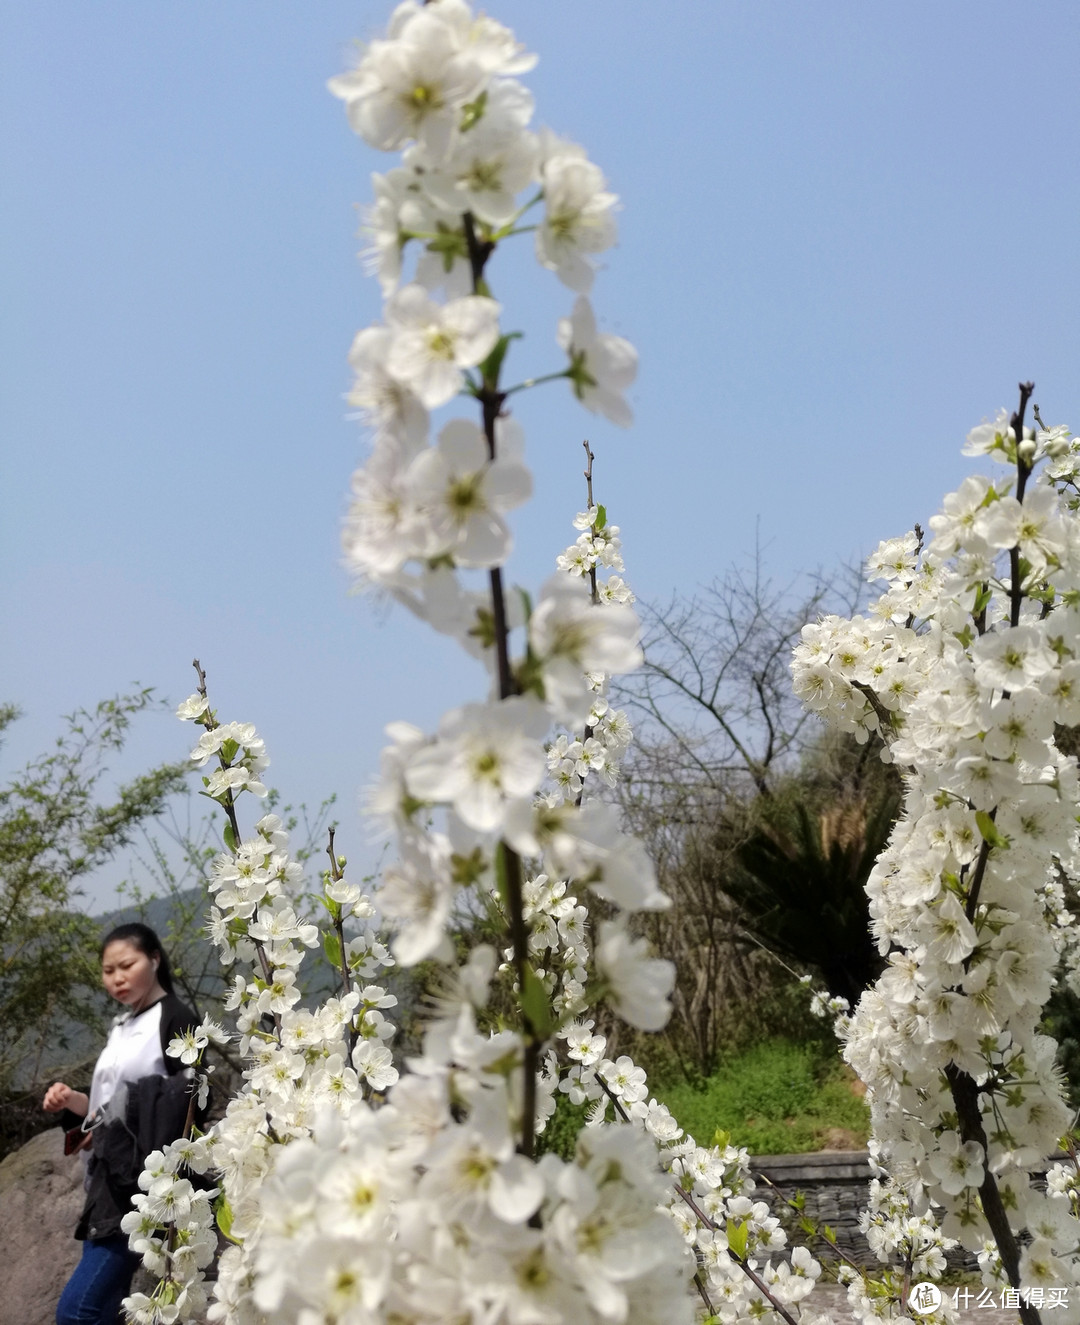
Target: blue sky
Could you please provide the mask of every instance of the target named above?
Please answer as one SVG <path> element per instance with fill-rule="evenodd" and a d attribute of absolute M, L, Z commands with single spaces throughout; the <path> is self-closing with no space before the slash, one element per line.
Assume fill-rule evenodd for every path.
<path fill-rule="evenodd" d="M 1 695 L 26 711 L 0 757 L 9 769 L 48 745 L 62 713 L 138 682 L 178 701 L 191 690 L 190 658 L 201 657 L 221 716 L 255 721 L 270 745 L 273 781 L 294 801 L 339 793 L 344 849 L 364 854 L 356 797 L 375 769 L 384 724 L 400 717 L 433 727 L 444 708 L 481 695 L 482 673 L 426 628 L 350 593 L 337 548 L 350 473 L 365 451 L 357 425 L 346 418 L 347 350 L 354 331 L 379 316 L 379 291 L 357 263 L 356 207 L 370 198 L 369 172 L 392 164 L 354 138 L 324 80 L 345 67 L 350 40 L 378 35 L 389 6 L 232 0 L 228 5 L 7 0 L 0 57 L 2 360 L 0 379 L 0 606 L 4 627 Z M 776 579 L 852 559 L 930 515 L 967 470 L 959 451 L 967 428 L 1015 399 L 1017 380 L 1032 377 L 1047 421 L 1079 424 L 1078 124 L 1072 97 L 1080 14 L 1075 3 L 725 3 L 506 0 L 489 8 L 542 58 L 527 80 L 537 95 L 537 120 L 585 144 L 621 196 L 620 235 L 593 292 L 602 326 L 631 338 L 641 353 L 634 429 L 625 434 L 582 412 L 561 382 L 519 397 L 537 495 L 520 517 L 511 577 L 535 587 L 572 534 L 568 521 L 582 504 L 581 440 L 588 436 L 597 455 L 597 492 L 623 530 L 629 579 L 645 599 L 693 589 L 748 556 L 758 531 Z M 522 377 L 560 364 L 553 328 L 573 299 L 521 245 L 491 272 L 507 319 L 530 333 L 514 352 Z M 127 770 L 182 752 L 186 733 L 165 714 L 142 722 Z"/>

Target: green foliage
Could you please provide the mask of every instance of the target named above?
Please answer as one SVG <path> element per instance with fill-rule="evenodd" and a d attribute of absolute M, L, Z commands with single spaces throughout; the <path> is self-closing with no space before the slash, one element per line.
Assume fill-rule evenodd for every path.
<path fill-rule="evenodd" d="M 674 1081 L 656 1086 L 656 1096 L 669 1106 L 681 1125 L 702 1144 L 709 1144 L 718 1128 L 729 1133 L 732 1143 L 757 1154 L 796 1153 L 825 1149 L 834 1128 L 852 1134 L 850 1141 L 862 1144 L 868 1131 L 869 1118 L 865 1103 L 853 1094 L 841 1064 L 823 1058 L 814 1047 L 783 1040 L 768 1040 L 729 1058 L 714 1075 L 700 1081 Z"/>
<path fill-rule="evenodd" d="M 1080 997 L 1070 989 L 1059 970 L 1058 979 L 1044 1013 L 1043 1030 L 1058 1042 L 1057 1060 L 1065 1077 L 1067 1095 L 1073 1108 L 1080 1109 Z"/>
<path fill-rule="evenodd" d="M 829 993 L 845 996 L 852 1005 L 880 973 L 883 963 L 869 932 L 864 884 L 876 859 L 885 846 L 898 809 L 898 797 L 888 793 L 870 807 L 860 800 L 818 808 L 812 796 L 801 797 L 790 804 L 767 808 L 758 826 L 736 852 L 739 868 L 726 880 L 725 891 L 740 906 L 746 925 L 765 946 L 789 961 L 819 970 Z"/>
<path fill-rule="evenodd" d="M 66 728 L 50 753 L 33 761 L 0 788 L 0 1087 L 6 1086 L 20 1067 L 31 1072 L 47 1036 L 55 1039 L 59 1027 L 97 1026 L 101 1015 L 97 927 L 91 919 L 70 909 L 80 894 L 80 881 L 131 841 L 138 828 L 161 812 L 168 797 L 183 786 L 184 764 L 163 764 L 119 787 L 109 798 L 101 795 L 108 757 L 122 750 L 133 716 L 156 705 L 149 689 L 101 702 L 93 711 L 80 710 L 66 718 Z M 18 716 L 15 708 L 0 708 L 0 731 Z"/>
<path fill-rule="evenodd" d="M 569 1162 L 574 1156 L 577 1137 L 585 1122 L 589 1104 L 573 1105 L 568 1096 L 560 1092 L 556 1096 L 556 1107 L 544 1130 L 537 1138 L 537 1154 L 552 1153 Z"/>

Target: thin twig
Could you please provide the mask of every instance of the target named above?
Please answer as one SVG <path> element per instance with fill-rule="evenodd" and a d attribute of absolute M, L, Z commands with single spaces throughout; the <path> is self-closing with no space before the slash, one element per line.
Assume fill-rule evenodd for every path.
<path fill-rule="evenodd" d="M 237 850 L 242 841 L 231 788 L 226 790 L 223 805 L 228 818 L 233 837 L 233 851 Z M 273 976 L 264 946 L 260 940 L 252 940 L 259 962 L 263 978 L 268 986 L 273 984 Z M 207 699 L 206 676 L 197 657 L 192 664 L 196 671 L 198 679 L 197 691 L 203 699 Z M 213 731 L 218 725 L 208 707 L 201 722 L 207 731 Z M 273 1016 L 276 1038 L 280 1041 L 280 1014 L 274 1012 Z M 230 767 L 218 751 L 219 765 L 223 768 Z"/>
<path fill-rule="evenodd" d="M 832 1248 L 838 1258 L 865 1278 L 865 1270 L 837 1245 L 822 1234 L 816 1234 Z M 765 1182 L 789 1208 L 798 1212 L 799 1208 L 795 1201 L 787 1196 L 778 1185 L 763 1172 L 759 1168 L 756 1172 L 756 1176 Z"/>
<path fill-rule="evenodd" d="M 346 942 L 344 932 L 344 920 L 340 905 L 337 903 L 337 911 L 332 915 L 339 943 L 340 964 L 343 992 L 347 996 L 351 991 L 352 985 L 346 952 Z M 340 867 L 335 850 L 335 828 L 331 825 L 328 829 L 328 841 L 327 852 L 330 862 L 330 877 L 332 883 L 340 882 L 344 875 Z"/>

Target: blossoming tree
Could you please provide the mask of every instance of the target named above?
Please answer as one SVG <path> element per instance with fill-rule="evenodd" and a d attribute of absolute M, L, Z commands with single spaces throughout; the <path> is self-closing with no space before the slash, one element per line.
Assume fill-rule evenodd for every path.
<path fill-rule="evenodd" d="M 374 899 L 352 881 L 332 842 L 320 900 L 328 918 L 321 930 L 298 910 L 299 870 L 279 820 L 266 815 L 244 830 L 243 808 L 264 793 L 265 748 L 252 725 L 217 721 L 203 677 L 179 714 L 204 728 L 192 756 L 226 819 L 210 931 L 234 977 L 229 1001 L 247 1071 L 221 1122 L 150 1156 L 126 1231 L 160 1282 L 126 1302 L 131 1319 L 355 1325 L 484 1322 L 488 1325 L 676 1325 L 694 1320 L 826 1325 L 811 1296 L 821 1269 L 804 1246 L 789 1251 L 778 1220 L 753 1187 L 745 1152 L 686 1137 L 629 1056 L 610 1057 L 592 1011 L 603 1001 L 633 1027 L 656 1031 L 667 1020 L 673 969 L 633 934 L 632 916 L 667 905 L 651 863 L 603 796 L 630 738 L 628 720 L 608 702 L 607 678 L 637 666 L 639 626 L 623 571 L 618 529 L 595 497 L 588 445 L 586 507 L 574 521 L 577 537 L 535 595 L 504 582 L 512 511 L 531 495 L 523 435 L 510 410 L 518 391 L 561 378 L 585 407 L 625 424 L 637 356 L 627 341 L 601 331 L 589 299 L 596 255 L 614 243 L 616 197 L 582 147 L 532 127 L 533 98 L 518 78 L 535 63 L 506 28 L 459 0 L 405 1 L 351 71 L 331 81 L 353 127 L 371 146 L 403 156 L 375 185 L 368 225 L 385 302 L 382 322 L 358 333 L 349 356 L 357 375 L 351 398 L 373 429 L 372 453 L 355 475 L 344 546 L 353 569 L 473 655 L 487 671 L 486 694 L 445 714 L 435 734 L 393 723 L 370 805 L 398 846 Z M 866 1222 L 884 1253 L 899 1252 L 906 1275 L 871 1282 L 853 1271 L 850 1296 L 859 1316 L 907 1320 L 909 1274 L 940 1274 L 942 1236 L 896 1163 Z M 508 328 L 494 290 L 499 251 L 528 233 L 538 258 L 575 296 L 554 334 L 564 366 L 512 380 L 521 332 Z M 928 1158 L 878 1145 L 882 1162 L 904 1158 L 961 1225 L 977 1141 L 971 1109 L 909 1128 Z M 1004 1168 L 1021 1172 L 1061 1119 L 1044 1047 L 1001 1038 L 991 1068 L 1022 1084 L 1041 1118 L 1021 1127 Z M 393 997 L 378 980 L 390 966 L 441 962 L 442 984 L 418 1056 L 399 1068 L 391 1054 Z M 966 998 L 969 918 L 956 887 L 930 894 L 931 925 L 953 926 L 932 954 Z M 464 895 L 487 911 L 501 940 L 457 959 L 447 931 L 453 904 Z M 559 1093 L 591 1107 L 570 1159 L 537 1150 Z M 322 943 L 340 987 L 316 1009 L 303 1008 L 296 975 L 306 952 Z M 997 904 L 988 856 L 1015 829 L 980 806 L 982 906 Z M 207 1021 L 172 1049 L 194 1068 L 222 1029 Z M 1049 901 L 985 923 L 1042 935 Z M 978 1111 L 981 1061 L 965 1050 L 954 1073 Z M 201 1274 L 214 1255 L 215 1227 L 228 1239 L 209 1308 Z M 849 1048 L 896 1038 L 883 1011 Z M 868 700 L 851 721 L 866 726 L 902 701 Z M 1039 1208 L 1048 1218 L 1071 1199 L 1066 1174 Z M 496 981 L 512 994 L 513 1015 L 499 1021 L 490 1009 Z M 1008 989 L 1035 979 L 1019 946 Z M 842 682 L 799 683 L 806 694 L 844 697 Z M 432 425 L 431 412 L 463 400 L 469 413 Z M 897 1057 L 895 1089 L 931 1092 L 923 1077 L 910 1087 Z M 376 906 L 393 933 L 388 944 L 376 928 Z M 1062 761 L 1055 786 L 1066 788 L 1071 769 Z M 1049 832 L 1058 800 L 1044 799 Z"/>
<path fill-rule="evenodd" d="M 352 71 L 331 81 L 354 128 L 374 147 L 403 153 L 401 163 L 376 180 L 369 225 L 385 301 L 383 321 L 358 333 L 349 356 L 357 375 L 351 398 L 373 428 L 372 454 L 355 476 L 344 546 L 353 569 L 480 659 L 489 674 L 489 694 L 446 714 L 434 735 L 394 723 L 370 807 L 397 839 L 398 857 L 383 875 L 377 903 L 394 936 L 388 949 L 373 928 L 375 910 L 332 849 L 322 897 L 329 918 L 322 944 L 340 973 L 340 990 L 315 1011 L 301 1007 L 296 969 L 321 936 L 295 905 L 299 873 L 280 822 L 264 815 L 246 835 L 239 820 L 246 795 L 261 796 L 266 754 L 253 726 L 217 722 L 203 678 L 179 714 L 205 728 L 192 755 L 226 817 L 225 850 L 215 864 L 211 934 L 235 974 L 230 1001 L 247 1067 L 244 1087 L 216 1126 L 150 1157 L 127 1232 L 161 1282 L 126 1305 L 135 1321 L 194 1319 L 205 1309 L 201 1272 L 212 1256 L 214 1221 L 232 1244 L 221 1257 L 211 1320 L 689 1322 L 696 1312 L 793 1321 L 820 1268 L 804 1249 L 777 1260 L 786 1238 L 749 1178 L 745 1151 L 699 1147 L 650 1094 L 643 1071 L 625 1056 L 612 1061 L 588 1011 L 601 998 L 634 1027 L 656 1030 L 667 1020 L 673 969 L 628 928 L 633 913 L 667 905 L 647 856 L 597 791 L 613 782 L 630 727 L 606 699 L 607 677 L 639 664 L 639 625 L 622 572 L 619 532 L 593 497 L 589 447 L 587 507 L 574 521 L 578 534 L 536 596 L 503 583 L 511 539 L 507 515 L 531 495 L 522 434 L 509 409 L 515 393 L 562 378 L 585 407 L 625 425 L 637 354 L 627 341 L 601 331 L 589 300 L 595 257 L 614 243 L 616 198 L 581 146 L 531 128 L 532 96 L 517 78 L 535 63 L 504 27 L 457 0 L 406 1 Z M 577 296 L 554 334 L 564 367 L 507 384 L 517 330 L 505 330 L 491 275 L 499 248 L 529 232 L 538 258 Z M 374 980 L 389 966 L 430 958 L 445 963 L 444 991 L 417 1058 L 400 1077 L 390 1052 L 392 996 Z M 452 903 L 465 891 L 491 911 L 505 946 L 477 948 L 457 967 L 447 932 Z M 560 1092 L 592 1106 L 572 1160 L 537 1153 L 537 1141 Z M 511 1024 L 496 1026 L 486 1008 L 494 979 L 509 983 L 517 1010 Z M 194 1067 L 221 1030 L 209 1022 L 173 1048 Z M 475 413 L 450 419 L 431 437 L 430 413 L 464 396 Z M 588 897 L 602 902 L 604 919 L 590 918 Z"/>
<path fill-rule="evenodd" d="M 1018 411 L 972 431 L 965 451 L 1004 463 L 1004 474 L 969 476 L 930 522 L 931 539 L 924 549 L 921 530 L 881 544 L 869 563 L 870 575 L 889 586 L 864 617 L 826 619 L 805 627 L 792 672 L 805 703 L 864 741 L 874 732 L 885 740 L 883 755 L 905 771 L 904 811 L 868 883 L 872 928 L 889 968 L 842 1025 L 847 1057 L 869 1088 L 876 1158 L 917 1208 L 932 1200 L 944 1211 L 943 1230 L 977 1253 L 986 1277 L 1022 1294 L 1021 1319 L 1036 1322 L 1039 1300 L 1075 1293 L 1057 1320 L 1080 1320 L 1080 1185 L 1076 1156 L 1050 1165 L 1044 1186 L 1035 1180 L 1073 1121 L 1055 1062 L 1055 1043 L 1040 1032 L 1040 1018 L 1062 960 L 1074 987 L 1080 982 L 1080 932 L 1065 903 L 1080 871 L 1076 760 L 1059 750 L 1055 734 L 1080 723 L 1080 448 L 1064 428 L 1024 427 L 1032 385 L 1023 384 Z"/>

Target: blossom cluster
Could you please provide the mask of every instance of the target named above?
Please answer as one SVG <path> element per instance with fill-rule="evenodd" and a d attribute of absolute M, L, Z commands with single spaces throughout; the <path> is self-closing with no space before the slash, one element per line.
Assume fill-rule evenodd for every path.
<path fill-rule="evenodd" d="M 457 570 L 498 566 L 512 545 L 506 515 L 532 491 L 521 429 L 500 406 L 518 387 L 500 388 L 499 374 L 519 332 L 504 333 L 485 267 L 495 249 L 518 234 L 534 232 L 537 259 L 579 295 L 569 315 L 559 320 L 555 338 L 566 365 L 544 378 L 564 378 L 584 405 L 625 425 L 631 418 L 623 394 L 636 375 L 636 353 L 626 340 L 599 331 L 587 294 L 593 282 L 595 256 L 614 244 L 616 197 L 580 146 L 530 127 L 534 98 L 515 76 L 536 64 L 505 27 L 456 0 L 421 5 L 408 0 L 394 11 L 387 36 L 366 46 L 355 69 L 330 81 L 331 90 L 344 100 L 351 125 L 373 148 L 404 151 L 401 164 L 372 179 L 376 200 L 366 216 L 369 251 L 385 297 L 383 321 L 358 333 L 349 356 L 356 375 L 350 399 L 374 430 L 373 454 L 353 478 L 353 500 L 344 534 L 346 557 L 357 574 L 393 593 L 437 628 L 491 656 L 490 602 L 463 587 Z M 483 426 L 464 418 L 448 421 L 431 444 L 429 414 L 462 393 L 488 397 L 495 406 Z M 534 208 L 542 209 L 536 223 L 526 223 Z"/>
<path fill-rule="evenodd" d="M 792 665 L 796 691 L 829 722 L 865 741 L 873 734 L 883 741 L 882 757 L 901 766 L 906 787 L 903 813 L 867 884 L 872 927 L 888 967 L 846 1024 L 846 1056 L 868 1086 L 877 1155 L 918 1212 L 931 1200 L 944 1209 L 943 1232 L 979 1254 L 986 1278 L 1046 1287 L 1074 1284 L 1080 1271 L 1080 1233 L 1063 1166 L 1053 1165 L 1046 1191 L 1035 1179 L 1074 1120 L 1063 1095 L 1053 1043 L 1039 1026 L 1061 959 L 1075 953 L 1078 931 L 1065 900 L 1079 873 L 1076 758 L 1062 753 L 1054 733 L 1080 724 L 1080 534 L 1073 491 L 1080 449 L 1063 428 L 1030 430 L 1002 415 L 970 433 L 966 452 L 1006 462 L 1005 474 L 969 476 L 932 519 L 926 548 L 918 531 L 881 544 L 869 562 L 869 576 L 888 585 L 864 616 L 824 619 L 805 628 Z M 1068 1320 L 1080 1320 L 1080 1302 L 1069 1308 Z"/>
<path fill-rule="evenodd" d="M 250 1264 L 239 1250 L 264 1221 L 265 1177 L 274 1169 L 279 1151 L 309 1132 L 314 1115 L 329 1102 L 371 1099 L 399 1078 L 388 1043 L 396 1030 L 385 1014 L 398 1000 L 370 980 L 395 962 L 375 933 L 373 901 L 336 868 L 325 875 L 320 900 L 337 928 L 322 941 L 340 969 L 343 990 L 313 1010 L 301 1006 L 299 971 L 305 954 L 320 944 L 320 929 L 300 914 L 304 870 L 290 853 L 288 835 L 277 815 L 262 815 L 250 837 L 240 838 L 236 805 L 243 793 L 267 794 L 253 774 L 268 765 L 264 744 L 251 724 L 218 723 L 202 687 L 179 707 L 177 716 L 205 727 L 190 759 L 197 768 L 216 758 L 212 796 L 227 812 L 226 849 L 211 862 L 209 886 L 213 898 L 207 930 L 233 980 L 224 1008 L 234 1014 L 236 1035 L 227 1034 L 211 1020 L 175 1039 L 168 1051 L 196 1074 L 188 1134 L 148 1158 L 140 1181 L 143 1191 L 121 1225 L 159 1283 L 154 1291 L 127 1298 L 128 1317 L 139 1325 L 200 1319 L 207 1313 L 203 1272 L 217 1251 L 215 1224 L 234 1244 L 234 1255 L 222 1257 L 209 1318 L 230 1319 L 228 1302 L 250 1299 Z M 240 1090 L 229 1102 L 224 1117 L 203 1133 L 194 1125 L 195 1105 L 205 1107 L 209 1069 L 202 1065 L 208 1046 L 233 1042 L 244 1065 Z M 245 776 L 229 776 L 238 767 Z"/>
<path fill-rule="evenodd" d="M 596 926 L 568 880 L 540 875 L 525 882 L 524 896 L 530 955 L 560 1025 L 555 1038 L 559 1048 L 546 1056 L 542 1080 L 545 1109 L 556 1091 L 576 1106 L 587 1102 L 586 1132 L 620 1122 L 642 1131 L 654 1145 L 653 1163 L 670 1177 L 662 1207 L 694 1259 L 701 1296 L 726 1321 L 761 1318 L 777 1308 L 793 1309 L 812 1292 L 821 1268 L 803 1246 L 786 1253 L 787 1237 L 767 1204 L 756 1195 L 746 1152 L 726 1144 L 703 1147 L 683 1132 L 667 1107 L 651 1096 L 645 1070 L 624 1053 L 612 1060 L 588 1010 L 604 998 L 635 1026 L 658 1030 L 667 1018 L 670 964 L 647 959 L 645 943 L 629 934 L 624 925 L 601 920 Z M 558 736 L 548 747 L 550 779 L 537 798 L 550 808 L 572 802 L 615 823 L 614 812 L 597 795 L 618 776 L 618 761 L 632 737 L 626 715 L 607 704 L 607 674 L 591 673 L 588 680 L 596 695 L 585 729 Z M 591 505 L 573 521 L 582 534 L 557 560 L 558 570 L 572 576 L 590 576 L 596 603 L 614 602 L 594 576 L 598 563 L 624 573 L 617 526 L 608 525 L 605 509 Z M 613 959 L 629 945 L 643 955 L 633 985 L 620 977 L 620 963 Z M 641 878 L 654 878 L 649 860 L 641 851 L 628 866 Z M 617 583 L 622 602 L 633 602 L 633 594 L 620 575 Z"/>
<path fill-rule="evenodd" d="M 148 1195 L 166 1175 L 175 1189 L 204 1157 L 218 1187 L 217 1226 L 228 1239 L 207 1318 L 223 1325 L 470 1321 L 501 1325 L 689 1325 L 700 1305 L 726 1322 L 792 1322 L 819 1269 L 804 1250 L 776 1260 L 784 1235 L 750 1183 L 743 1152 L 696 1146 L 643 1087 L 644 1074 L 626 1059 L 606 1060 L 585 1016 L 599 998 L 635 1027 L 658 1030 L 669 1016 L 673 970 L 631 929 L 633 914 L 668 905 L 647 855 L 599 793 L 616 778 L 630 726 L 607 698 L 608 678 L 640 665 L 639 624 L 622 570 L 618 529 L 592 501 L 575 522 L 581 534 L 535 597 L 502 583 L 512 538 L 507 517 L 532 491 L 522 433 L 506 406 L 518 389 L 562 378 L 585 407 L 625 425 L 637 356 L 626 340 L 600 332 L 589 298 L 597 256 L 614 243 L 616 197 L 581 147 L 531 126 L 533 97 L 517 78 L 535 63 L 506 28 L 458 0 L 405 1 L 348 73 L 331 81 L 354 129 L 374 148 L 403 152 L 401 163 L 373 181 L 376 200 L 366 220 L 385 303 L 381 322 L 358 333 L 349 356 L 356 375 L 350 399 L 374 431 L 371 455 L 355 476 L 343 543 L 350 567 L 487 665 L 489 695 L 451 710 L 430 735 L 407 723 L 392 723 L 369 809 L 397 843 L 374 898 L 348 882 L 333 851 L 320 898 L 331 925 L 320 937 L 342 989 L 313 1010 L 303 1006 L 298 969 L 321 935 L 299 904 L 301 873 L 279 820 L 265 814 L 244 837 L 235 809 L 243 792 L 261 793 L 265 754 L 253 728 L 217 724 L 202 687 L 180 712 L 205 727 L 193 758 L 219 761 L 206 786 L 228 817 L 224 851 L 213 864 L 211 933 L 234 977 L 226 1006 L 235 1016 L 244 1082 L 220 1121 L 146 1175 Z M 502 376 L 520 333 L 504 331 L 488 267 L 499 246 L 529 231 L 538 257 L 577 297 L 554 333 L 565 367 L 506 387 Z M 200 1257 L 164 1258 L 149 1206 L 128 1230 L 164 1278 L 156 1295 L 127 1304 L 144 1323 L 194 1319 L 200 1308 Z M 375 981 L 381 968 L 424 960 L 439 967 L 420 1052 L 402 1065 L 392 1059 L 391 995 Z M 562 1094 L 595 1093 L 596 1106 L 570 1157 L 538 1153 L 536 1141 Z M 459 965 L 451 938 L 451 916 L 464 905 L 493 918 L 501 941 L 474 947 Z M 432 438 L 431 414 L 459 396 L 473 399 L 480 420 L 449 419 Z M 179 1247 L 190 1226 L 178 1219 L 166 1237 Z M 376 909 L 393 934 L 386 946 L 375 927 Z M 587 898 L 604 908 L 594 934 Z"/>
<path fill-rule="evenodd" d="M 662 1206 L 697 1265 L 703 1295 L 724 1322 L 771 1319 L 776 1308 L 796 1308 L 811 1295 L 822 1269 L 804 1246 L 787 1250 L 787 1235 L 769 1206 L 756 1192 L 747 1152 L 722 1139 L 702 1147 L 680 1127 L 668 1108 L 651 1096 L 645 1070 L 624 1054 L 613 1060 L 605 1055 L 607 1038 L 594 1032 L 593 1019 L 573 1022 L 559 1033 L 569 1065 L 557 1087 L 575 1104 L 590 1103 L 586 1130 L 605 1126 L 609 1115 L 648 1134 L 656 1150 L 656 1160 L 670 1178 Z M 807 1325 L 827 1319 L 809 1313 L 799 1317 Z"/>
<path fill-rule="evenodd" d="M 452 710 L 431 737 L 408 725 L 393 724 L 371 807 L 398 839 L 398 858 L 386 871 L 378 904 L 395 931 L 392 951 L 404 964 L 447 955 L 446 924 L 462 887 L 497 892 L 501 853 L 531 860 L 552 879 L 587 878 L 594 893 L 627 912 L 666 904 L 638 844 L 623 833 L 610 806 L 577 802 L 589 770 L 613 780 L 616 756 L 630 738 L 624 716 L 610 710 L 597 678 L 638 666 L 640 628 L 629 591 L 616 576 L 595 591 L 594 565 L 620 566 L 617 528 L 606 528 L 595 507 L 581 518 L 577 574 L 556 573 L 534 598 L 503 590 L 500 572 L 512 546 L 505 514 L 530 495 L 522 431 L 509 413 L 501 375 L 517 334 L 502 331 L 487 266 L 499 246 L 526 230 L 534 233 L 537 257 L 579 296 L 555 334 L 567 362 L 559 372 L 586 406 L 629 422 L 621 391 L 631 383 L 637 356 L 626 341 L 600 333 L 586 295 L 593 282 L 595 256 L 614 243 L 616 197 L 581 147 L 531 127 L 533 97 L 516 77 L 535 63 L 504 27 L 455 0 L 402 5 L 392 15 L 387 36 L 366 46 L 355 70 L 331 81 L 356 131 L 374 148 L 403 151 L 402 164 L 374 181 L 377 201 L 366 218 L 385 301 L 383 322 L 358 334 L 351 357 L 357 376 L 352 398 L 374 430 L 373 453 L 357 475 L 345 536 L 346 556 L 356 572 L 387 591 L 487 663 L 499 682 L 496 696 Z M 481 420 L 452 419 L 429 441 L 430 413 L 458 394 L 476 397 Z M 570 797 L 539 796 L 550 771 Z M 487 583 L 471 588 L 465 574 L 488 571 Z M 578 729 L 580 736 L 550 736 L 554 724 Z M 536 224 L 521 224 L 534 207 L 541 211 Z"/>
<path fill-rule="evenodd" d="M 535 1164 L 514 1147 L 522 1106 L 521 1036 L 478 1031 L 495 961 L 490 949 L 476 948 L 425 1031 L 422 1059 L 400 1080 L 382 1043 L 393 1031 L 381 1011 L 395 1002 L 377 986 L 357 987 L 374 964 L 393 961 L 370 933 L 371 900 L 330 871 L 324 879 L 325 906 L 335 924 L 348 911 L 366 929 L 337 952 L 350 993 L 309 1012 L 292 1001 L 293 973 L 317 928 L 297 921 L 291 906 L 299 880 L 278 821 L 265 815 L 256 833 L 214 862 L 215 929 L 226 964 L 248 963 L 253 975 L 239 974 L 230 998 L 246 1063 L 242 1088 L 210 1131 L 149 1156 L 136 1208 L 124 1223 L 132 1245 L 161 1280 L 154 1294 L 135 1294 L 126 1302 L 131 1319 L 145 1323 L 198 1319 L 206 1306 L 200 1275 L 213 1253 L 211 1196 L 217 1195 L 217 1222 L 232 1244 L 222 1254 L 208 1318 L 213 1321 L 400 1321 L 480 1319 L 616 1321 L 691 1320 L 686 1261 L 678 1237 L 658 1209 L 666 1184 L 652 1149 L 633 1130 L 617 1125 L 593 1130 L 572 1164 L 550 1155 Z M 198 1062 L 218 1028 L 208 1022 L 170 1047 L 182 1061 Z M 220 1191 L 195 1192 L 189 1175 L 213 1172 Z M 263 998 L 275 984 L 285 992 Z"/>
<path fill-rule="evenodd" d="M 153 1293 L 137 1292 L 126 1300 L 128 1317 L 136 1325 L 153 1325 L 162 1319 L 197 1319 L 208 1308 L 203 1273 L 218 1253 L 213 1201 L 219 1190 L 204 1179 L 211 1166 L 210 1140 L 191 1125 L 186 1135 L 147 1155 L 132 1209 L 121 1219 L 121 1230 L 128 1235 L 130 1249 L 142 1257 L 143 1267 L 158 1280 Z M 203 1055 L 209 1044 L 224 1045 L 229 1040 L 220 1026 L 207 1016 L 201 1025 L 175 1038 L 166 1051 L 190 1069 L 203 1066 Z M 205 1109 L 209 1067 L 192 1081 L 193 1103 Z"/>

